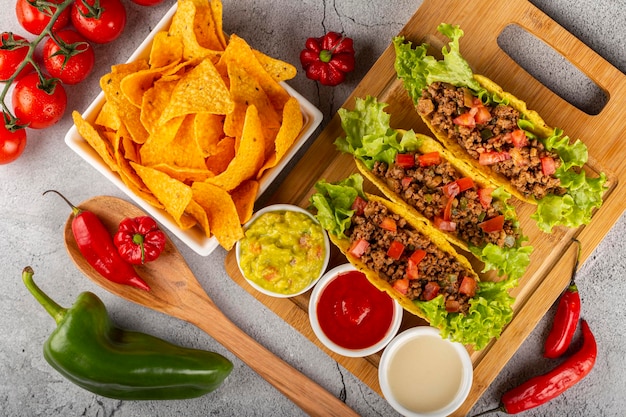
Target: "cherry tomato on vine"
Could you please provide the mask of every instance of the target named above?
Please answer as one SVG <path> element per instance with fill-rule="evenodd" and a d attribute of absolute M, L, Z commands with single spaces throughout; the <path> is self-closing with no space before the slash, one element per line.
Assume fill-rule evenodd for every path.
<path fill-rule="evenodd" d="M 26 133 L 25 129 L 18 129 L 14 131 L 8 130 L 5 124 L 8 117 L 5 113 L 2 113 L 4 117 L 0 117 L 0 164 L 7 164 L 17 159 L 22 153 L 26 145 Z"/>
<path fill-rule="evenodd" d="M 24 37 L 8 32 L 3 32 L 0 36 L 0 81 L 6 81 L 14 75 L 17 69 L 27 56 L 29 49 L 28 42 Z M 20 72 L 20 74 L 15 78 L 20 78 L 33 70 L 32 64 L 28 63 Z"/>
<path fill-rule="evenodd" d="M 59 121 L 63 117 L 67 104 L 67 98 L 66 93 L 61 83 L 51 79 L 47 79 L 42 83 L 37 72 L 25 76 L 15 84 L 12 97 L 13 111 L 20 125 L 28 125 L 28 127 L 35 129 L 42 129 L 51 126 Z"/>
<path fill-rule="evenodd" d="M 71 13 L 71 21 L 76 30 L 88 40 L 98 44 L 108 43 L 114 40 L 120 36 L 125 28 L 127 15 L 125 7 L 120 0 L 77 0 L 72 4 Z"/>
<path fill-rule="evenodd" d="M 43 31 L 50 21 L 51 17 L 57 9 L 53 7 L 38 8 L 31 5 L 28 0 L 17 0 L 15 8 L 17 19 L 20 24 L 24 29 L 33 34 L 38 35 Z M 61 14 L 53 25 L 52 30 L 60 30 L 68 24 L 70 19 L 70 11 L 68 6 Z M 48 0 L 49 3 L 61 4 L 64 0 Z"/>
<path fill-rule="evenodd" d="M 133 3 L 144 6 L 154 6 L 163 2 L 163 0 L 131 0 Z"/>
<path fill-rule="evenodd" d="M 81 35 L 75 31 L 70 29 L 66 29 L 56 33 L 55 38 L 61 41 L 58 45 L 54 38 L 48 38 L 45 43 L 43 48 L 42 55 L 44 65 L 50 76 L 57 78 L 63 83 L 71 85 L 77 84 L 85 79 L 91 72 L 94 66 L 95 58 L 94 50 L 90 43 Z"/>

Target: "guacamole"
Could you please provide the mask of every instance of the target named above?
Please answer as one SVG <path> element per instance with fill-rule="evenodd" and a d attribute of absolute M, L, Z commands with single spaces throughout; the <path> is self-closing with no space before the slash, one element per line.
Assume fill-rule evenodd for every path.
<path fill-rule="evenodd" d="M 293 294 L 301 291 L 320 275 L 324 266 L 325 252 L 325 244 L 323 228 L 314 220 L 304 213 L 290 211 L 278 211 L 261 214 L 246 230 L 245 235 L 240 242 L 240 266 L 246 278 L 269 291 L 281 294 Z"/>

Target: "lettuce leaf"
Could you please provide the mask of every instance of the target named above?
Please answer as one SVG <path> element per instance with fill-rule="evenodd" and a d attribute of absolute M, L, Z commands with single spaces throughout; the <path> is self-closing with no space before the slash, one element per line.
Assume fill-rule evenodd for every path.
<path fill-rule="evenodd" d="M 435 82 L 445 82 L 460 87 L 466 87 L 473 91 L 475 95 L 481 98 L 493 96 L 474 79 L 472 70 L 467 61 L 461 56 L 459 48 L 459 40 L 465 33 L 457 26 L 443 23 L 438 26 L 438 31 L 450 39 L 450 43 L 442 48 L 443 60 L 439 61 L 434 57 L 427 54 L 428 44 L 423 44 L 412 49 L 412 42 L 405 42 L 405 38 L 401 36 L 395 37 L 393 41 L 396 57 L 394 65 L 399 78 L 403 80 L 404 86 L 415 104 L 422 95 L 422 91 Z"/>
<path fill-rule="evenodd" d="M 354 110 L 349 110 L 342 108 L 338 110 L 341 120 L 341 124 L 346 136 L 338 138 L 334 142 L 337 148 L 342 152 L 351 154 L 356 158 L 362 161 L 368 168 L 372 169 L 376 161 L 383 162 L 390 164 L 394 162 L 397 153 L 416 151 L 419 146 L 419 141 L 412 130 L 406 132 L 398 142 L 398 132 L 390 127 L 390 115 L 382 110 L 388 105 L 379 101 L 374 97 L 368 96 L 364 99 L 356 97 Z"/>
<path fill-rule="evenodd" d="M 357 196 L 366 198 L 363 188 L 363 177 L 358 174 L 352 174 L 352 175 L 336 183 L 330 183 L 322 179 L 315 184 L 316 193 L 312 195 L 310 201 L 317 210 L 316 217 L 324 229 L 336 236 L 343 238 L 347 238 L 345 231 L 351 227 L 351 219 L 355 211 L 351 208 Z"/>
<path fill-rule="evenodd" d="M 512 306 L 515 299 L 509 294 L 508 290 L 518 285 L 518 280 L 510 278 L 499 282 L 480 282 L 476 295 L 470 301 L 470 309 L 466 315 L 446 312 L 444 297 L 440 295 L 429 301 L 413 301 L 423 311 L 426 320 L 433 326 L 439 328 L 443 338 L 448 337 L 452 340 L 469 345 L 473 345 L 476 350 L 481 350 L 494 338 L 498 338 L 506 325 L 510 322 L 513 316 Z"/>

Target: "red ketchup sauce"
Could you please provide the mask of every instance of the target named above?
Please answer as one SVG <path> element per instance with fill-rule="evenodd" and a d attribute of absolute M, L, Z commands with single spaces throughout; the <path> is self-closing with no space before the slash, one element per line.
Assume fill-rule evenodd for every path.
<path fill-rule="evenodd" d="M 364 274 L 358 271 L 349 271 L 340 274 L 324 288 L 317 305 L 317 314 L 319 323 L 322 330 L 329 339 L 338 345 L 350 349 L 361 349 L 369 347 L 380 341 L 386 334 L 392 323 L 394 307 L 393 301 L 388 294 L 379 290 L 368 281 Z"/>

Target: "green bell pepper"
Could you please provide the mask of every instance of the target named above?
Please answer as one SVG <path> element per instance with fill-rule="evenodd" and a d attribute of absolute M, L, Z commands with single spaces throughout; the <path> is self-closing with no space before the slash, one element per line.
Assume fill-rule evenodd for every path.
<path fill-rule="evenodd" d="M 47 362 L 70 381 L 93 393 L 106 397 L 127 400 L 185 399 L 197 397 L 215 390 L 231 372 L 233 365 L 228 359 L 217 353 L 182 347 L 144 333 L 123 330 L 113 325 L 103 302 L 92 292 L 81 292 L 72 307 L 64 308 L 57 304 L 34 283 L 32 267 L 26 267 L 22 274 L 23 281 L 30 292 L 57 322 L 57 327 L 44 344 L 43 353 Z"/>

